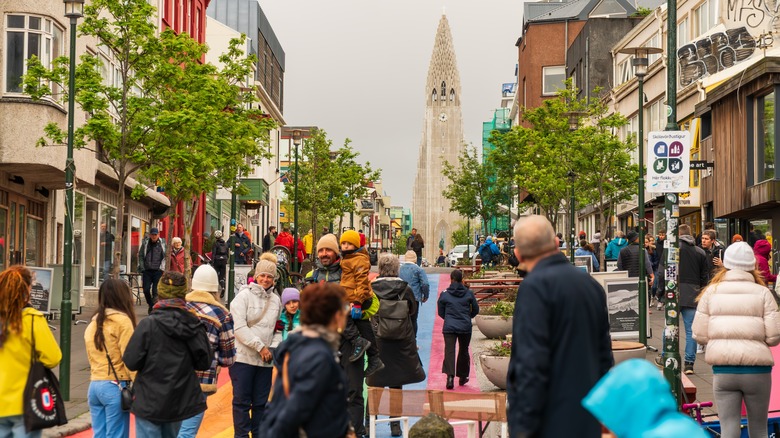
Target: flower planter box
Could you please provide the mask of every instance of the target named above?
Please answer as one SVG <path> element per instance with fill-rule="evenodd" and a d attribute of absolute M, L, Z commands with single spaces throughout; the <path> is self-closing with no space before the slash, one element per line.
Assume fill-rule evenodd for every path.
<path fill-rule="evenodd" d="M 507 376 L 510 359 L 510 356 L 494 356 L 483 354 L 480 357 L 480 363 L 483 371 L 486 377 L 489 381 L 500 389 L 505 390 L 507 385 Z"/>
<path fill-rule="evenodd" d="M 476 324 L 481 333 L 488 339 L 503 339 L 508 335 L 512 334 L 512 327 L 513 317 L 506 317 L 495 315 L 482 315 L 480 314 L 475 317 Z"/>

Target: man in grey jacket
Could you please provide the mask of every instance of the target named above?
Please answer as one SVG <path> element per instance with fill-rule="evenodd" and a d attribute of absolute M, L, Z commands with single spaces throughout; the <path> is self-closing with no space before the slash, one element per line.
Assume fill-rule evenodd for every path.
<path fill-rule="evenodd" d="M 158 296 L 158 282 L 166 267 L 165 258 L 166 251 L 165 240 L 159 237 L 159 231 L 156 227 L 150 229 L 149 236 L 145 237 L 139 248 L 137 272 L 142 274 L 142 279 L 143 291 L 150 314 Z"/>
<path fill-rule="evenodd" d="M 680 224 L 678 230 L 680 241 L 678 275 L 680 312 L 684 325 L 686 337 L 684 360 L 684 374 L 693 374 L 696 355 L 697 345 L 692 336 L 692 327 L 697 306 L 696 298 L 702 288 L 706 286 L 709 281 L 709 275 L 707 255 L 700 247 L 696 246 L 694 238 L 691 234 L 690 227 L 686 224 Z"/>

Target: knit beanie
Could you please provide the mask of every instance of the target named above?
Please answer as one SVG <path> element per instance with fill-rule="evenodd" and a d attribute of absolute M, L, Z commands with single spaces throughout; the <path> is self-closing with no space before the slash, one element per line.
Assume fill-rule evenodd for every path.
<path fill-rule="evenodd" d="M 413 250 L 410 250 L 405 253 L 404 257 L 404 261 L 407 262 L 415 262 L 415 264 L 417 260 L 417 256 L 416 254 Z"/>
<path fill-rule="evenodd" d="M 158 294 L 159 298 L 164 299 L 181 298 L 183 300 L 188 292 L 187 288 L 186 279 L 184 275 L 180 273 L 171 271 L 165 271 L 158 282 Z"/>
<path fill-rule="evenodd" d="M 265 252 L 260 255 L 259 260 L 266 260 L 271 262 L 275 264 L 275 265 L 278 264 L 278 257 L 275 253 L 269 252 Z"/>
<path fill-rule="evenodd" d="M 727 247 L 724 253 L 723 265 L 726 269 L 733 270 L 738 270 L 750 272 L 756 269 L 756 259 L 752 249 L 746 242 L 736 242 Z"/>
<path fill-rule="evenodd" d="M 341 235 L 340 242 L 341 243 L 347 242 L 353 245 L 357 248 L 360 248 L 360 237 L 359 233 L 353 230 L 347 230 Z"/>
<path fill-rule="evenodd" d="M 317 250 L 324 248 L 330 249 L 331 250 L 338 254 L 340 252 L 339 243 L 335 235 L 333 234 L 324 234 L 319 240 L 316 246 Z"/>
<path fill-rule="evenodd" d="M 193 291 L 218 292 L 219 290 L 219 279 L 216 271 L 210 264 L 203 264 L 196 269 L 193 275 L 191 283 L 191 287 Z"/>
<path fill-rule="evenodd" d="M 261 259 L 256 264 L 254 272 L 254 276 L 256 277 L 260 274 L 266 274 L 276 278 L 277 270 L 277 266 L 273 262 L 266 260 Z"/>
<path fill-rule="evenodd" d="M 284 289 L 281 295 L 281 300 L 282 306 L 286 305 L 289 301 L 300 301 L 300 292 L 295 288 L 290 287 Z"/>

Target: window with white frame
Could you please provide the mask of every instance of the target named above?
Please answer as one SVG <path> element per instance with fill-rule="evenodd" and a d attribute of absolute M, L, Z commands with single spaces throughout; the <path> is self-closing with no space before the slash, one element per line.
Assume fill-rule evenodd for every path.
<path fill-rule="evenodd" d="M 4 91 L 19 93 L 23 91 L 22 77 L 27 71 L 27 60 L 33 56 L 37 56 L 45 67 L 50 67 L 53 59 L 63 55 L 63 30 L 53 20 L 40 16 L 20 14 L 6 14 L 5 19 L 5 80 Z M 59 88 L 53 86 L 52 92 L 55 96 L 60 92 Z"/>
<path fill-rule="evenodd" d="M 661 48 L 662 47 L 660 34 L 656 33 L 642 45 L 645 47 Z M 648 66 L 652 65 L 656 61 L 661 58 L 661 54 L 652 54 L 648 55 Z"/>
<path fill-rule="evenodd" d="M 694 10 L 693 14 L 694 36 L 696 37 L 700 36 L 715 26 L 718 20 L 718 0 L 705 0 L 699 7 Z"/>
<path fill-rule="evenodd" d="M 661 98 L 651 104 L 648 109 L 647 119 L 648 123 L 648 131 L 659 131 L 663 129 L 665 125 L 666 121 L 665 113 L 666 107 Z"/>
<path fill-rule="evenodd" d="M 633 78 L 633 71 L 632 60 L 634 59 L 633 55 L 627 57 L 622 61 L 618 64 L 616 86 L 627 82 Z"/>
<path fill-rule="evenodd" d="M 566 80 L 565 66 L 553 66 L 549 67 L 543 67 L 543 95 L 553 95 L 565 87 L 565 78 Z"/>
<path fill-rule="evenodd" d="M 689 21 L 687 15 L 678 23 L 677 34 L 677 47 L 678 49 L 686 44 L 690 41 L 689 36 Z"/>

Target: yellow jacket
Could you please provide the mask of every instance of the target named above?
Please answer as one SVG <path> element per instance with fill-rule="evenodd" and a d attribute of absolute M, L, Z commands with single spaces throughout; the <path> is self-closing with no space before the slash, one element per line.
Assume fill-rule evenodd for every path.
<path fill-rule="evenodd" d="M 54 368 L 60 363 L 62 356 L 60 349 L 50 329 L 44 316 L 38 311 L 28 306 L 22 310 L 22 333 L 10 333 L 4 343 L 0 348 L 0 388 L 0 417 L 23 415 L 23 393 L 30 367 L 32 342 L 31 333 L 34 325 L 35 346 L 39 361 L 48 368 Z"/>
<path fill-rule="evenodd" d="M 122 360 L 125 349 L 134 331 L 134 328 L 130 319 L 125 313 L 112 309 L 106 309 L 106 318 L 103 325 L 103 333 L 110 358 L 120 380 L 132 380 L 136 374 L 127 369 Z M 86 329 L 84 336 L 87 354 L 90 365 L 91 375 L 91 380 L 116 380 L 109 367 L 105 350 L 97 350 L 94 339 L 97 328 L 96 315 Z"/>
<path fill-rule="evenodd" d="M 310 232 L 302 238 L 305 250 L 307 256 L 312 254 L 313 246 L 313 236 Z"/>

